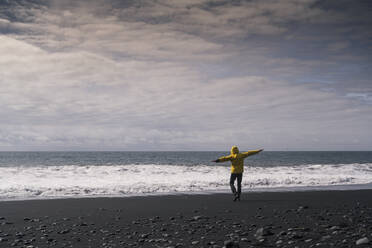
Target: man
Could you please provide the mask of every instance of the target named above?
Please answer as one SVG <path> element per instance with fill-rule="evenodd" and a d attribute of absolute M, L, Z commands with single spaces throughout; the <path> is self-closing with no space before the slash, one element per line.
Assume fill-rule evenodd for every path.
<path fill-rule="evenodd" d="M 231 149 L 231 153 L 229 156 L 225 156 L 221 157 L 216 160 L 212 161 L 217 163 L 220 162 L 230 161 L 231 163 L 231 168 L 230 185 L 232 192 L 234 195 L 234 201 L 239 200 L 240 202 L 241 188 L 242 176 L 244 169 L 244 159 L 249 156 L 256 154 L 264 150 L 262 149 L 257 150 L 253 150 L 246 152 L 240 153 L 238 147 L 234 145 Z M 234 185 L 236 178 L 237 180 L 237 186 L 238 190 L 237 191 Z"/>

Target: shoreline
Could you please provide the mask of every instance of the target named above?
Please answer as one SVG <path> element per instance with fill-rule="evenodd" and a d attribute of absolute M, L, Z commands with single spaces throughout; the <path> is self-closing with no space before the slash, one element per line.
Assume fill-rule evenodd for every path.
<path fill-rule="evenodd" d="M 8 201 L 0 201 L 0 247 L 18 246 L 23 247 L 169 247 L 294 247 L 354 247 L 359 239 L 367 238 L 371 245 L 372 235 L 372 190 L 328 191 L 276 192 L 243 193 L 241 202 L 233 202 L 231 194 L 220 193 L 216 194 L 145 196 L 113 198 L 92 198 Z M 360 248 L 369 246 L 361 244 Z"/>
<path fill-rule="evenodd" d="M 26 201 L 34 201 L 57 200 L 80 199 L 85 199 L 106 198 L 110 199 L 115 198 L 121 198 L 144 197 L 153 197 L 185 195 L 203 195 L 226 194 L 230 194 L 231 190 L 229 188 L 224 190 L 217 190 L 195 191 L 164 192 L 148 193 L 111 195 L 88 195 L 66 196 L 45 197 L 15 198 L 8 198 L 0 199 L 0 203 L 3 202 Z M 242 193 L 246 194 L 263 193 L 277 193 L 294 192 L 298 192 L 337 191 L 351 191 L 368 190 L 372 190 L 372 182 L 367 184 L 352 184 L 336 185 L 314 186 L 303 186 L 281 187 L 260 188 L 256 188 L 242 189 Z"/>

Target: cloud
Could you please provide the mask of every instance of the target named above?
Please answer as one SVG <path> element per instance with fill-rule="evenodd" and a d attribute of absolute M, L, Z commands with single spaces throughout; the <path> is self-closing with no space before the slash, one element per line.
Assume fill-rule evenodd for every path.
<path fill-rule="evenodd" d="M 224 149 L 227 143 L 250 147 L 264 146 L 269 149 L 348 149 L 348 141 L 356 139 L 360 142 L 353 149 L 365 149 L 371 145 L 368 136 L 372 113 L 367 98 L 368 94 L 359 92 L 369 89 L 370 73 L 358 64 L 367 59 L 353 50 L 355 46 L 339 38 L 341 33 L 330 31 L 317 35 L 318 27 L 314 19 L 320 18 L 324 26 L 345 23 L 336 10 L 329 11 L 333 17 L 324 17 L 328 12 L 313 1 L 281 1 L 281 3 L 256 1 L 149 1 L 126 3 L 119 1 L 50 1 L 47 6 L 36 2 L 30 5 L 20 2 L 9 7 L 6 13 L 0 12 L 0 103 L 4 107 L 0 108 L 0 149 L 155 149 L 159 150 L 186 149 Z M 349 80 L 357 75 L 352 88 Z M 304 33 L 296 25 L 309 31 Z"/>
<path fill-rule="evenodd" d="M 1 52 L 3 56 L 2 69 L 7 62 L 7 71 L 1 70 L 2 78 L 0 82 L 2 95 L 0 104 L 6 107 L 1 110 L 1 116 L 12 116 L 12 119 L 3 120 L 1 125 L 3 130 L 1 141 L 3 145 L 41 146 L 47 144 L 51 147 L 96 147 L 107 143 L 109 147 L 134 148 L 143 147 L 162 149 L 170 149 L 181 146 L 185 143 L 199 145 L 205 149 L 212 143 L 233 142 L 246 136 L 250 141 L 242 145 L 259 145 L 259 140 L 283 139 L 301 131 L 303 137 L 307 137 L 333 125 L 351 127 L 360 114 L 367 114 L 369 110 L 352 107 L 347 101 L 329 92 L 320 92 L 303 85 L 294 86 L 287 82 L 269 80 L 263 77 L 236 77 L 203 82 L 198 72 L 168 62 L 153 64 L 149 62 L 133 61 L 118 62 L 87 53 L 49 53 L 23 42 L 1 36 L 1 44 L 6 44 Z M 24 56 L 12 54 L 16 50 Z M 341 118 L 344 123 L 334 123 Z M 323 135 L 329 135 L 327 130 Z"/>
<path fill-rule="evenodd" d="M 10 21 L 6 19 L 1 19 L 0 17 L 0 25 L 7 26 L 10 22 Z"/>
<path fill-rule="evenodd" d="M 337 51 L 348 48 L 350 45 L 350 43 L 346 41 L 341 41 L 343 42 L 338 42 L 332 43 L 328 45 L 328 49 L 331 51 Z"/>
<path fill-rule="evenodd" d="M 372 94 L 370 93 L 349 93 L 345 96 L 352 98 L 360 99 L 370 104 L 372 104 Z"/>
<path fill-rule="evenodd" d="M 157 25 L 140 21 L 129 21 L 121 20 L 116 16 L 104 15 L 106 16 L 98 16 L 86 9 L 84 4 L 82 8 L 60 11 L 50 11 L 41 7 L 26 11 L 18 11 L 22 17 L 27 16 L 34 21 L 26 23 L 15 22 L 10 24 L 13 30 L 22 30 L 27 32 L 19 33 L 15 33 L 13 37 L 20 39 L 41 47 L 50 51 L 62 51 L 81 50 L 95 53 L 99 53 L 105 56 L 113 56 L 117 57 L 126 56 L 134 56 L 139 59 L 184 60 L 219 60 L 231 55 L 230 53 L 222 51 L 222 45 L 199 37 L 172 29 L 170 25 Z"/>

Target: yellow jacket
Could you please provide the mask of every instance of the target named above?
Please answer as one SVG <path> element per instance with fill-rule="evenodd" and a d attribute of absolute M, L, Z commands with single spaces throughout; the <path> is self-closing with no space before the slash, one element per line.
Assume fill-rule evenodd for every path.
<path fill-rule="evenodd" d="M 256 154 L 262 151 L 263 150 L 252 150 L 245 152 L 239 153 L 239 150 L 237 146 L 233 146 L 231 149 L 231 154 L 228 156 L 223 156 L 216 160 L 216 162 L 220 162 L 231 161 L 231 173 L 243 173 L 244 169 L 244 159 L 249 156 Z"/>

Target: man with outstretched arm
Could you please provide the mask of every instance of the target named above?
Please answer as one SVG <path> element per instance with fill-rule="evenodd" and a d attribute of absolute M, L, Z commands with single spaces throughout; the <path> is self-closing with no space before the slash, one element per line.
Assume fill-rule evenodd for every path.
<path fill-rule="evenodd" d="M 217 163 L 219 162 L 223 162 L 230 161 L 231 163 L 231 168 L 230 185 L 232 192 L 234 195 L 234 201 L 239 200 L 240 202 L 242 176 L 244 169 L 244 159 L 249 156 L 259 153 L 260 152 L 264 150 L 262 149 L 249 151 L 240 153 L 238 147 L 234 145 L 231 149 L 231 153 L 230 155 L 221 157 L 216 160 L 212 161 Z M 234 185 L 236 178 L 237 180 L 237 191 Z"/>

